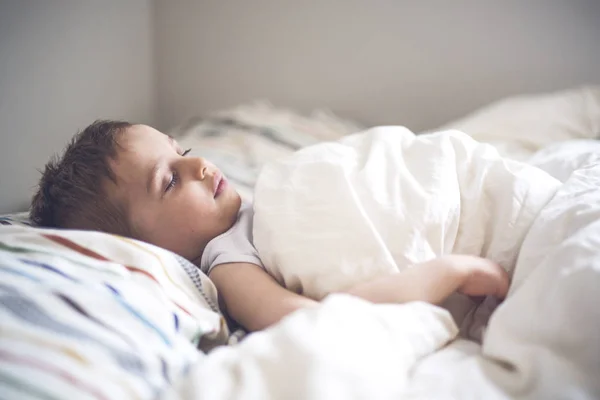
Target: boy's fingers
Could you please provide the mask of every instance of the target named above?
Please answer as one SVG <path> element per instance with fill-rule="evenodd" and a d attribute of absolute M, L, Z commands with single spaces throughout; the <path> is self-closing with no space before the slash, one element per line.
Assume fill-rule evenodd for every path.
<path fill-rule="evenodd" d="M 505 298 L 508 292 L 510 282 L 509 277 L 505 270 L 501 268 L 500 272 L 498 290 L 497 296 L 501 298 Z"/>

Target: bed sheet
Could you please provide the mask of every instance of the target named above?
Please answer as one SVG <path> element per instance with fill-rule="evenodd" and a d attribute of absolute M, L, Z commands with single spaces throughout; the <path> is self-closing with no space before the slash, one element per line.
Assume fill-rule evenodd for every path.
<path fill-rule="evenodd" d="M 527 162 L 547 172 L 562 182 L 566 181 L 574 171 L 596 164 L 600 162 L 600 141 L 596 140 L 586 140 L 580 139 L 557 142 L 546 147 L 535 153 Z"/>

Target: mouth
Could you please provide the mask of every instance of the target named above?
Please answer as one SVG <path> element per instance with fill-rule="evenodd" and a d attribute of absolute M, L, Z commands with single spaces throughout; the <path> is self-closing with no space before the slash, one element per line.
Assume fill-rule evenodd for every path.
<path fill-rule="evenodd" d="M 214 190 L 214 198 L 218 197 L 225 189 L 227 187 L 228 183 L 226 178 L 220 173 L 216 173 L 214 181 L 213 192 Z"/>

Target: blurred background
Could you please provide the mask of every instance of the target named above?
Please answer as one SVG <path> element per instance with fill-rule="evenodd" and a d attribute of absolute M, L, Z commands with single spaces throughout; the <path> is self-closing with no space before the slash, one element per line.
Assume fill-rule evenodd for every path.
<path fill-rule="evenodd" d="M 166 131 L 198 117 L 259 99 L 302 113 L 321 108 L 365 126 L 387 124 L 404 125 L 415 131 L 430 130 L 492 101 L 511 95 L 559 90 L 600 81 L 600 0 L 465 1 L 425 0 L 305 0 L 0 0 L 0 213 L 26 210 L 41 169 L 53 152 L 59 152 L 73 134 L 98 118 L 122 119 L 149 124 Z"/>

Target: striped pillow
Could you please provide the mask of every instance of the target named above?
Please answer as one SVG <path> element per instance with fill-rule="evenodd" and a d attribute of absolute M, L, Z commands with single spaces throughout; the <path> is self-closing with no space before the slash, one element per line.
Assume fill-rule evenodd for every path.
<path fill-rule="evenodd" d="M 205 275 L 186 260 L 154 246 L 117 236 L 94 232 L 47 230 L 18 226 L 2 226 L 0 230 L 0 391 L 2 397 L 17 398 L 79 399 L 156 398 L 187 372 L 200 356 L 196 346 L 207 349 L 227 341 L 227 329 L 217 309 L 215 288 Z"/>
<path fill-rule="evenodd" d="M 18 213 L 14 213 L 10 214 L 0 215 L 0 225 L 12 225 L 27 226 L 31 226 L 32 224 L 29 219 L 29 212 L 20 212 Z"/>

